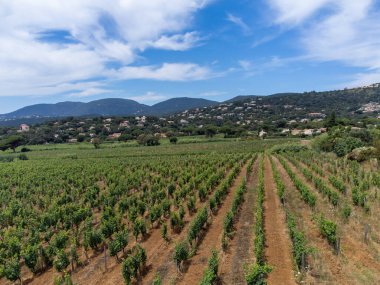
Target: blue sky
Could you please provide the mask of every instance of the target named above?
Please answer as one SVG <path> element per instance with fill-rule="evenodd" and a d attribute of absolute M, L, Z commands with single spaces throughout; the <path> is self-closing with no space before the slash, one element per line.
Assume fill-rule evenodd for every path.
<path fill-rule="evenodd" d="M 266 95 L 278 92 L 297 92 L 334 89 L 371 84 L 380 81 L 380 6 L 377 0 L 234 0 L 80 0 L 33 0 L 4 0 L 0 4 L 0 112 L 5 113 L 29 104 L 68 101 L 87 101 L 110 97 L 130 98 L 142 103 L 151 104 L 173 97 L 199 97 L 220 101 L 242 94 Z"/>

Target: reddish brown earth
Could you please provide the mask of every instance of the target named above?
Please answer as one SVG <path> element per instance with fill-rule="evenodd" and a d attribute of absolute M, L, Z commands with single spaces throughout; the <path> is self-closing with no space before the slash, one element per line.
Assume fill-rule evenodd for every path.
<path fill-rule="evenodd" d="M 310 209 L 301 199 L 297 189 L 294 186 L 290 178 L 283 167 L 275 157 L 273 157 L 276 166 L 279 171 L 286 188 L 286 207 L 290 209 L 292 213 L 296 216 L 298 227 L 304 231 L 308 245 L 316 249 L 317 253 L 308 257 L 309 269 L 306 273 L 305 284 L 345 284 L 343 283 L 338 283 L 338 280 L 343 280 L 340 275 L 340 266 L 337 262 L 336 258 L 333 254 L 331 248 L 325 240 L 320 235 L 319 230 L 312 220 L 313 213 Z"/>
<path fill-rule="evenodd" d="M 191 284 L 199 284 L 199 282 L 202 278 L 204 270 L 207 266 L 208 258 L 210 257 L 212 249 L 220 250 L 221 246 L 221 239 L 223 231 L 223 225 L 224 219 L 228 211 L 230 210 L 235 192 L 242 182 L 246 174 L 247 165 L 245 165 L 231 188 L 223 204 L 218 211 L 216 216 L 214 216 L 212 222 L 199 245 L 195 256 L 192 257 L 187 271 L 183 275 L 179 275 L 176 284 L 188 285 Z M 163 284 L 167 284 L 165 281 Z"/>
<path fill-rule="evenodd" d="M 249 176 L 247 183 L 247 191 L 243 205 L 241 210 L 237 217 L 238 221 L 236 224 L 236 231 L 234 237 L 230 242 L 227 251 L 220 255 L 219 277 L 222 284 L 233 284 L 240 285 L 245 284 L 244 271 L 244 264 L 249 264 L 254 261 L 253 246 L 254 234 L 253 230 L 254 222 L 254 210 L 256 198 L 256 191 L 254 191 L 254 187 L 256 187 L 258 179 L 257 175 L 259 158 L 257 159 L 252 169 L 252 172 Z"/>
<path fill-rule="evenodd" d="M 317 211 L 324 214 L 328 218 L 336 222 L 338 226 L 338 233 L 341 240 L 341 255 L 336 257 L 341 264 L 341 269 L 345 277 L 349 280 L 347 284 L 380 284 L 380 263 L 378 253 L 378 245 L 373 243 L 371 248 L 363 242 L 362 235 L 362 228 L 358 222 L 358 217 L 350 218 L 351 222 L 346 222 L 341 219 L 341 214 L 338 209 L 334 209 L 328 201 L 327 198 L 322 196 L 315 188 L 313 184 L 307 181 L 300 171 L 298 171 L 290 161 L 287 161 L 291 168 L 305 184 L 309 186 L 317 196 L 318 201 L 320 201 L 317 206 Z M 363 217 L 359 220 L 363 221 L 368 220 L 368 217 Z M 308 167 L 301 163 L 299 164 L 303 167 Z M 340 199 L 344 200 L 341 194 Z M 361 282 L 363 277 L 365 281 Z M 364 275 L 369 275 L 369 278 Z"/>
<path fill-rule="evenodd" d="M 265 223 L 264 221 L 266 240 L 266 248 L 265 252 L 268 264 L 274 268 L 268 277 L 268 285 L 286 284 L 288 285 L 295 284 L 292 259 L 291 254 L 291 244 L 286 226 L 286 220 L 285 215 L 278 197 L 275 192 L 276 187 L 274 183 L 272 171 L 268 157 L 265 157 L 264 164 L 264 186 L 265 190 L 264 211 Z"/>

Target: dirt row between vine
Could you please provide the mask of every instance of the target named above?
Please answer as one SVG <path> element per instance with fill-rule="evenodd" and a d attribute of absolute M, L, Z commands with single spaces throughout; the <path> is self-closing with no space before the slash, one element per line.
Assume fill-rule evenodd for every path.
<path fill-rule="evenodd" d="M 236 229 L 234 237 L 230 242 L 226 252 L 222 253 L 220 257 L 220 265 L 219 276 L 221 284 L 231 284 L 240 285 L 245 284 L 244 269 L 244 264 L 248 264 L 254 261 L 253 247 L 254 231 L 253 233 L 254 219 L 254 211 L 256 200 L 256 193 L 255 189 L 258 179 L 258 171 L 259 157 L 253 166 L 252 171 L 247 182 L 247 192 L 240 212 L 237 217 Z"/>
<path fill-rule="evenodd" d="M 287 232 L 285 214 L 283 210 L 279 199 L 275 191 L 276 188 L 270 163 L 268 158 L 266 155 L 264 162 L 264 187 L 265 191 L 264 208 L 264 221 L 266 241 L 266 248 L 265 253 L 268 264 L 274 268 L 268 277 L 268 285 L 286 284 L 289 285 L 296 284 L 294 277 L 292 257 L 292 249 L 288 231 Z"/>
<path fill-rule="evenodd" d="M 304 284 L 345 284 L 343 276 L 341 274 L 340 266 L 328 243 L 322 238 L 316 225 L 312 220 L 313 214 L 312 210 L 305 204 L 286 171 L 276 157 L 272 157 L 285 185 L 286 189 L 285 197 L 286 205 L 296 217 L 299 228 L 304 231 L 308 245 L 316 249 L 316 253 L 309 256 L 307 261 L 309 265 L 309 269 L 306 273 L 305 282 Z M 340 281 L 344 283 L 339 283 Z"/>
<path fill-rule="evenodd" d="M 236 191 L 243 181 L 246 176 L 247 170 L 247 164 L 242 169 L 239 175 L 235 180 L 222 205 L 215 216 L 213 216 L 211 225 L 208 228 L 201 242 L 198 246 L 196 254 L 190 260 L 187 271 L 180 275 L 179 274 L 175 280 L 175 284 L 185 285 L 194 284 L 198 284 L 202 278 L 204 270 L 207 268 L 207 263 L 213 249 L 220 250 L 221 246 L 221 239 L 223 231 L 223 227 L 224 219 L 227 213 L 231 208 L 232 202 Z M 163 284 L 168 284 L 164 281 L 163 279 Z"/>
<path fill-rule="evenodd" d="M 364 278 L 365 280 L 365 284 L 380 284 L 380 263 L 374 255 L 375 248 L 373 247 L 370 249 L 363 241 L 361 236 L 362 230 L 339 219 L 340 213 L 332 207 L 327 198 L 322 196 L 312 183 L 308 182 L 301 172 L 288 160 L 286 160 L 296 175 L 317 195 L 318 199 L 316 210 L 318 213 L 322 213 L 331 220 L 337 223 L 338 227 L 338 234 L 341 239 L 341 252 L 340 256 L 336 256 L 336 258 L 340 264 L 341 270 L 345 276 L 350 282 L 345 284 L 355 284 Z M 306 166 L 301 163 L 301 166 L 305 167 Z"/>
<path fill-rule="evenodd" d="M 356 240 L 363 240 L 364 236 L 364 225 L 367 223 L 371 225 L 370 235 L 375 238 L 369 240 L 368 245 L 370 248 L 370 254 L 375 258 L 380 256 L 380 239 L 375 237 L 380 237 L 379 232 L 380 232 L 379 228 L 380 224 L 378 221 L 378 215 L 374 213 L 371 207 L 371 213 L 366 213 L 362 207 L 356 206 L 353 205 L 352 198 L 349 193 L 343 194 L 336 190 L 327 177 L 322 177 L 317 173 L 313 171 L 313 169 L 303 162 L 299 160 L 297 160 L 302 166 L 306 168 L 310 171 L 315 175 L 320 178 L 339 194 L 342 201 L 339 206 L 340 210 L 344 204 L 350 205 L 352 209 L 351 215 L 348 221 L 343 220 L 341 214 L 339 215 L 340 219 L 339 220 L 344 226 L 346 232 L 350 232 L 352 236 L 354 233 Z M 347 183 L 344 184 L 348 187 Z"/>

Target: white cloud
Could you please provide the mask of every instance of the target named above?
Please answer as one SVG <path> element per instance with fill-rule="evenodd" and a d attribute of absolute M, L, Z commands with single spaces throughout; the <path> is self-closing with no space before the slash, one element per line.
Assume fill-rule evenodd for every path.
<path fill-rule="evenodd" d="M 196 64 L 190 63 L 165 63 L 160 66 L 127 66 L 115 71 L 114 76 L 123 79 L 147 79 L 163 81 L 179 81 L 202 80 L 207 79 L 216 76 L 209 68 L 200 66 Z"/>
<path fill-rule="evenodd" d="M 239 61 L 238 62 L 238 63 L 244 71 L 248 71 L 248 70 L 252 69 L 252 62 L 248 60 L 241 60 Z"/>
<path fill-rule="evenodd" d="M 158 94 L 156 92 L 148 91 L 146 94 L 137 96 L 128 97 L 128 99 L 134 100 L 139 102 L 148 103 L 153 103 L 158 102 L 164 100 L 168 98 L 166 95 Z"/>
<path fill-rule="evenodd" d="M 276 23 L 283 24 L 298 24 L 307 19 L 314 14 L 320 9 L 329 3 L 334 2 L 334 0 L 268 0 L 269 4 L 275 11 L 277 18 L 275 19 Z"/>
<path fill-rule="evenodd" d="M 178 51 L 182 51 L 187 50 L 193 47 L 198 45 L 202 40 L 202 37 L 196 32 L 187 32 L 189 33 L 182 34 L 178 34 L 170 36 L 163 35 L 157 40 L 149 44 L 148 44 L 151 48 L 152 47 L 160 49 L 164 49 Z"/>
<path fill-rule="evenodd" d="M 211 0 L 173 0 L 169 2 L 165 0 L 111 0 L 107 1 L 97 0 L 48 0 L 13 0 L 0 2 L 0 87 L 0 96 L 29 95 L 48 95 L 72 91 L 79 94 L 87 89 L 70 89 L 75 86 L 79 88 L 83 85 L 76 83 L 82 81 L 91 82 L 95 86 L 98 79 L 109 79 L 112 70 L 109 66 L 113 63 L 124 66 L 128 70 L 129 65 L 135 63 L 145 49 L 152 48 L 183 51 L 197 45 L 202 38 L 197 32 L 183 32 L 190 28 L 194 13 L 208 4 Z M 196 65 L 192 68 L 182 69 L 182 73 L 188 71 L 189 75 L 182 74 L 179 78 L 190 80 L 207 69 Z M 65 41 L 57 41 L 53 34 L 58 31 L 65 34 Z M 166 80 L 176 80 L 177 74 L 171 79 L 167 71 Z M 159 69 L 153 69 L 148 66 L 145 70 L 163 72 Z M 165 78 L 161 75 L 151 76 Z"/>
<path fill-rule="evenodd" d="M 86 89 L 80 92 L 74 93 L 69 94 L 69 97 L 88 97 L 96 95 L 98 95 L 108 94 L 114 91 L 100 88 L 88 88 L 90 89 Z"/>
<path fill-rule="evenodd" d="M 233 23 L 242 29 L 244 33 L 249 33 L 251 30 L 249 26 L 242 20 L 243 19 L 232 14 L 228 13 L 227 16 L 227 20 Z"/>
<path fill-rule="evenodd" d="M 217 97 L 222 95 L 226 95 L 227 93 L 228 92 L 213 90 L 215 91 L 207 91 L 200 94 L 200 97 Z"/>
<path fill-rule="evenodd" d="M 340 62 L 348 66 L 363 68 L 363 72 L 354 75 L 353 84 L 358 85 L 376 82 L 380 82 L 380 20 L 379 22 L 380 14 L 374 7 L 376 0 L 345 1 L 347 0 L 309 0 L 305 1 L 289 0 L 268 0 L 271 5 L 276 11 L 277 17 L 275 21 L 277 23 L 288 25 L 288 28 L 299 28 L 300 42 L 309 60 L 318 61 L 335 61 Z M 324 11 L 324 13 L 317 14 L 320 11 Z M 311 17 L 318 14 L 318 17 Z"/>

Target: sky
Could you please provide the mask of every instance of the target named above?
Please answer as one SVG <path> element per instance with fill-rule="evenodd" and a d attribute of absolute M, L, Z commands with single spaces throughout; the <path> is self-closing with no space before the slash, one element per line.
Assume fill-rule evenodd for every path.
<path fill-rule="evenodd" d="M 39 103 L 52 103 L 64 101 L 79 101 L 86 102 L 103 98 L 127 98 L 149 105 L 174 97 L 199 97 L 218 101 L 222 101 L 238 95 L 265 95 L 281 92 L 295 92 L 331 90 L 364 85 L 380 82 L 380 1 L 372 0 L 163 0 L 2 0 L 0 6 L 0 113 L 6 113 L 27 105 Z"/>

